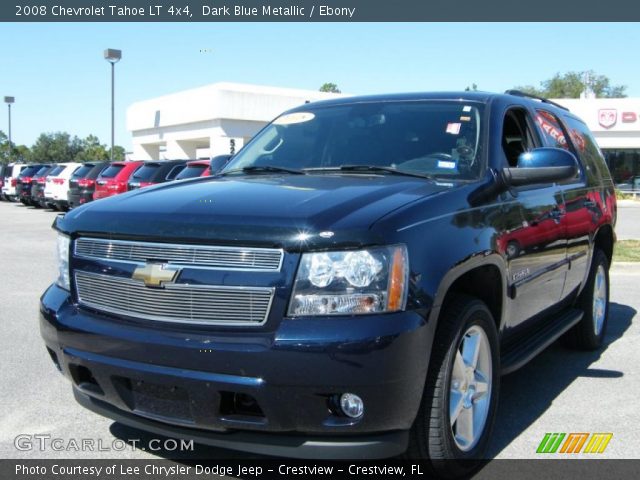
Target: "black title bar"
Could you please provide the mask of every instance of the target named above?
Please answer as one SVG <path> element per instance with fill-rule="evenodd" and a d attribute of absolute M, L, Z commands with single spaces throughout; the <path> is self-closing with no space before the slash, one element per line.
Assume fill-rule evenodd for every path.
<path fill-rule="evenodd" d="M 372 480 L 430 480 L 436 478 L 426 462 L 401 461 L 390 459 L 373 462 L 348 462 L 309 461 L 281 459 L 261 460 L 181 460 L 175 461 L 163 459 L 135 460 L 64 460 L 1 459 L 0 464 L 0 477 L 4 480 L 16 479 L 29 480 L 112 480 L 121 479 L 142 480 L 214 480 L 232 477 L 248 480 L 360 480 L 364 478 Z M 599 459 L 581 460 L 580 459 L 496 460 L 483 462 L 470 477 L 476 480 L 538 480 L 542 479 L 591 480 L 636 478 L 640 465 L 640 460 L 613 460 Z"/>
<path fill-rule="evenodd" d="M 640 2 L 632 0 L 536 0 L 529 2 L 507 0 L 272 0 L 33 0 L 0 1 L 0 21 L 5 22 L 442 22 L 446 21 L 551 22 L 603 22 L 640 21 Z"/>

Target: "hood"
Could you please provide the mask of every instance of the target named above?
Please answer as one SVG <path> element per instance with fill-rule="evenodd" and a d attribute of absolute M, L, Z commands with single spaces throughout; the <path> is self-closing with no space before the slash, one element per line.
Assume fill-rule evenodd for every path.
<path fill-rule="evenodd" d="M 375 243 L 375 239 L 369 237 L 370 226 L 377 220 L 401 206 L 452 187 L 423 179 L 386 175 L 313 175 L 267 175 L 212 177 L 167 183 L 93 202 L 70 212 L 57 221 L 56 229 L 72 234 L 86 234 L 112 238 L 139 238 L 169 241 L 204 241 L 208 243 L 274 246 L 285 248 L 313 244 L 323 245 Z"/>

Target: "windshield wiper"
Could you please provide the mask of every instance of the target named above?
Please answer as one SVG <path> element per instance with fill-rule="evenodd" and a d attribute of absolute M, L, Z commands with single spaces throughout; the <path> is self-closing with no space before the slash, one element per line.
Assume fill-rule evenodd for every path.
<path fill-rule="evenodd" d="M 330 171 L 360 172 L 388 173 L 398 175 L 422 178 L 432 178 L 431 176 L 424 174 L 410 172 L 399 170 L 395 168 L 387 166 L 363 165 L 343 165 L 339 167 L 330 167 L 308 168 L 303 171 L 311 173 L 319 172 Z"/>
<path fill-rule="evenodd" d="M 225 175 L 239 173 L 277 173 L 300 174 L 305 174 L 305 171 L 296 169 L 292 169 L 284 167 L 273 166 L 267 165 L 262 166 L 247 166 L 239 169 L 235 169 L 220 173 L 219 175 Z"/>

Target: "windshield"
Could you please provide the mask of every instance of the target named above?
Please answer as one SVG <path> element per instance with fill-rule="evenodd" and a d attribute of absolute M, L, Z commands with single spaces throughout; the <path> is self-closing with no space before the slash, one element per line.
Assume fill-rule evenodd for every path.
<path fill-rule="evenodd" d="M 392 102 L 359 103 L 312 109 L 282 115 L 264 129 L 247 145 L 236 156 L 223 171 L 227 172 L 264 166 L 305 170 L 308 174 L 316 169 L 338 169 L 342 167 L 358 165 L 389 168 L 402 172 L 431 176 L 454 178 L 475 178 L 480 173 L 482 104 L 460 101 L 404 101 Z"/>

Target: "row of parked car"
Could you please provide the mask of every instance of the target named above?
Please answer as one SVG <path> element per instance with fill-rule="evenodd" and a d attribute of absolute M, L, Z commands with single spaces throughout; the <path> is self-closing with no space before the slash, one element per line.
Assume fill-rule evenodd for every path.
<path fill-rule="evenodd" d="M 0 176 L 1 198 L 8 201 L 19 201 L 26 205 L 65 211 L 91 201 L 119 194 L 128 191 L 164 182 L 210 175 L 210 160 L 167 160 L 165 161 L 130 161 L 77 163 L 73 162 L 47 164 L 39 163 L 18 163 L 0 164 Z"/>

